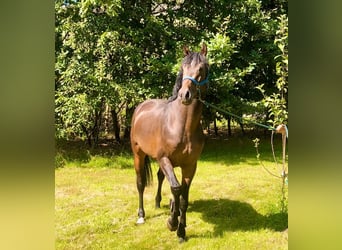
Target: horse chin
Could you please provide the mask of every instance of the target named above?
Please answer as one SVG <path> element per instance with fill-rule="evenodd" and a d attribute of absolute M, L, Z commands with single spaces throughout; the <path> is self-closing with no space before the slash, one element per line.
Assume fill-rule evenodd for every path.
<path fill-rule="evenodd" d="M 186 106 L 191 104 L 192 103 L 192 99 L 188 100 L 185 99 L 181 101 L 182 103 L 182 104 L 186 105 Z"/>

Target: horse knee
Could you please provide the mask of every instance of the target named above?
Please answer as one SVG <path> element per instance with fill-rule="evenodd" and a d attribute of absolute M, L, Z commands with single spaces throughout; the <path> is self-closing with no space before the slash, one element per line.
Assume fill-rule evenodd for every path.
<path fill-rule="evenodd" d="M 182 186 L 180 185 L 178 186 L 172 186 L 171 189 L 172 194 L 176 197 L 179 197 L 181 195 L 182 191 Z"/>

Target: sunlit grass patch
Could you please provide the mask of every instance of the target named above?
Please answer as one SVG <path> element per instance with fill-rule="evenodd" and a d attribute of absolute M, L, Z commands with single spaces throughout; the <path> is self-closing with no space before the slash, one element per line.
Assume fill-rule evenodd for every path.
<path fill-rule="evenodd" d="M 158 167 L 156 163 L 152 161 L 152 167 L 154 178 L 153 185 L 145 189 L 144 199 L 146 215 L 146 224 L 136 226 L 138 202 L 133 161 L 130 151 L 102 153 L 98 154 L 89 151 L 89 157 L 82 162 L 76 152 L 72 153 L 77 159 L 67 156 L 65 166 L 56 169 L 55 192 L 56 249 L 287 249 L 288 238 L 287 227 L 287 211 L 282 211 L 280 206 L 281 194 L 281 180 L 270 175 L 262 169 L 255 156 L 255 150 L 250 139 L 235 139 L 234 140 L 208 141 L 198 164 L 197 171 L 190 190 L 187 218 L 187 241 L 183 244 L 179 244 L 175 232 L 170 232 L 166 227 L 166 221 L 169 215 L 170 186 L 165 180 L 162 190 L 162 196 L 161 209 L 154 209 L 154 198 L 156 193 L 157 181 L 156 175 Z M 276 170 L 267 144 L 260 150 L 265 158 L 264 163 Z M 180 169 L 176 168 L 176 175 L 180 177 Z"/>

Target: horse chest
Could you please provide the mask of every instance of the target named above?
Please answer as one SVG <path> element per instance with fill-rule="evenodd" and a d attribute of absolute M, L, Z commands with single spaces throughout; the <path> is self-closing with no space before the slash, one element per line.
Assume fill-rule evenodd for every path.
<path fill-rule="evenodd" d="M 178 166 L 182 164 L 189 164 L 194 162 L 197 161 L 198 157 L 203 149 L 204 141 L 202 138 L 203 134 L 201 135 L 202 134 L 190 137 L 185 136 L 181 137 L 183 139 L 173 140 L 173 142 L 165 143 L 167 154 L 169 159 L 170 159 L 174 166 Z"/>

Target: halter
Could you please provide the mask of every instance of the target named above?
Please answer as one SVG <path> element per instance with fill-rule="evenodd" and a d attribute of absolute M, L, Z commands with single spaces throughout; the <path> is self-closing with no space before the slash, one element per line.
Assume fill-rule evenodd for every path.
<path fill-rule="evenodd" d="M 199 82 L 194 78 L 190 76 L 187 76 L 183 77 L 182 81 L 186 80 L 187 79 L 191 80 L 196 86 L 198 92 L 198 96 L 197 98 L 201 100 L 201 91 L 200 86 L 202 86 L 209 82 L 209 71 L 206 78 L 200 82 Z"/>
<path fill-rule="evenodd" d="M 194 78 L 190 76 L 187 76 L 183 77 L 182 81 L 186 80 L 187 79 L 191 80 L 194 84 L 198 86 L 202 86 L 207 83 L 209 82 L 209 74 L 208 72 L 207 76 L 203 81 L 199 82 Z"/>

